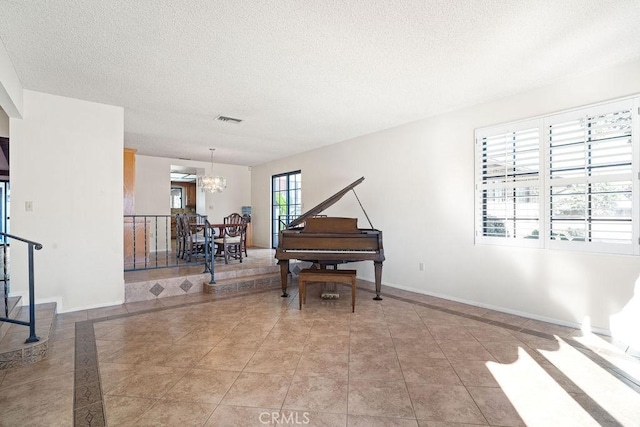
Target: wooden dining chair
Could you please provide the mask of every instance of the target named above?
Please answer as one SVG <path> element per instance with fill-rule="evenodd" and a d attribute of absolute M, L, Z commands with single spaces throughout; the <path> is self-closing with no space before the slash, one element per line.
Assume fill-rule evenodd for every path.
<path fill-rule="evenodd" d="M 223 219 L 224 224 L 235 224 L 244 225 L 241 237 L 241 249 L 244 253 L 245 257 L 248 256 L 247 251 L 246 239 L 247 219 L 243 216 L 237 213 L 232 213 Z"/>
<path fill-rule="evenodd" d="M 183 222 L 180 214 L 176 214 L 175 218 L 176 234 L 176 258 L 180 258 L 183 259 L 185 255 L 185 251 L 186 241 L 185 235 L 182 224 Z"/>
<path fill-rule="evenodd" d="M 204 246 L 206 242 L 204 234 L 199 232 L 199 228 L 204 228 L 204 222 L 199 224 L 200 215 L 192 215 L 184 214 L 182 217 L 182 226 L 185 237 L 185 259 L 189 262 L 191 262 L 192 258 L 196 256 L 204 256 Z"/>
<path fill-rule="evenodd" d="M 242 248 L 243 236 L 246 231 L 246 224 L 242 223 L 227 223 L 222 230 L 222 235 L 214 239 L 214 243 L 221 251 L 224 256 L 225 264 L 228 264 L 231 258 L 238 259 L 241 264 L 242 262 L 243 249 Z"/>

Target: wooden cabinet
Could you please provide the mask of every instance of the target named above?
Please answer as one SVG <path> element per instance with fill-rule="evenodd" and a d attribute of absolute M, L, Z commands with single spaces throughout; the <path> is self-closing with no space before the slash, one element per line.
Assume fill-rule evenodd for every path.
<path fill-rule="evenodd" d="M 123 155 L 123 188 L 124 208 L 123 210 L 125 215 L 133 215 L 135 212 L 135 156 L 136 150 L 125 148 Z"/>
<path fill-rule="evenodd" d="M 188 183 L 186 187 L 186 199 L 185 206 L 188 207 L 195 207 L 196 205 L 196 187 L 195 183 Z"/>

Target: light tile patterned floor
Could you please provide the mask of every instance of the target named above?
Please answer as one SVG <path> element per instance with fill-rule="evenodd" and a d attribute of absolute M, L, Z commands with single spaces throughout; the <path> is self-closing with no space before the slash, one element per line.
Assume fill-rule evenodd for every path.
<path fill-rule="evenodd" d="M 385 288 L 384 301 L 372 301 L 371 283 L 359 282 L 355 314 L 350 312 L 350 288 L 340 287 L 340 300 L 320 300 L 320 285 L 310 285 L 307 304 L 300 312 L 295 291 L 285 300 L 276 289 L 220 296 L 198 295 L 162 299 L 153 302 L 57 316 L 51 339 L 51 356 L 33 366 L 0 371 L 0 425 L 70 425 L 74 425 L 187 426 L 260 426 L 269 425 L 362 426 L 539 425 L 543 426 L 640 425 L 640 363 L 620 352 L 596 335 L 584 335 L 576 330 L 434 298 Z"/>

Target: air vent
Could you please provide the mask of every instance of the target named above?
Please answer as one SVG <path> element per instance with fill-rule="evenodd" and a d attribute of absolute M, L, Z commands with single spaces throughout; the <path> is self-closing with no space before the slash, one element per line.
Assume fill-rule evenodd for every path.
<path fill-rule="evenodd" d="M 240 119 L 230 117 L 226 116 L 218 115 L 215 120 L 228 123 L 237 124 L 243 121 Z"/>

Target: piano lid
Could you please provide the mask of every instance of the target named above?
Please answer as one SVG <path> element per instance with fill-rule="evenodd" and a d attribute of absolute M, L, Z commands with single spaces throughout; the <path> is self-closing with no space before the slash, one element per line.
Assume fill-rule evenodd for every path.
<path fill-rule="evenodd" d="M 346 187 L 327 199 L 308 211 L 303 214 L 296 219 L 287 224 L 286 228 L 291 228 L 304 222 L 308 218 L 317 215 L 340 200 L 345 194 L 363 181 L 364 177 L 363 176 Z"/>

